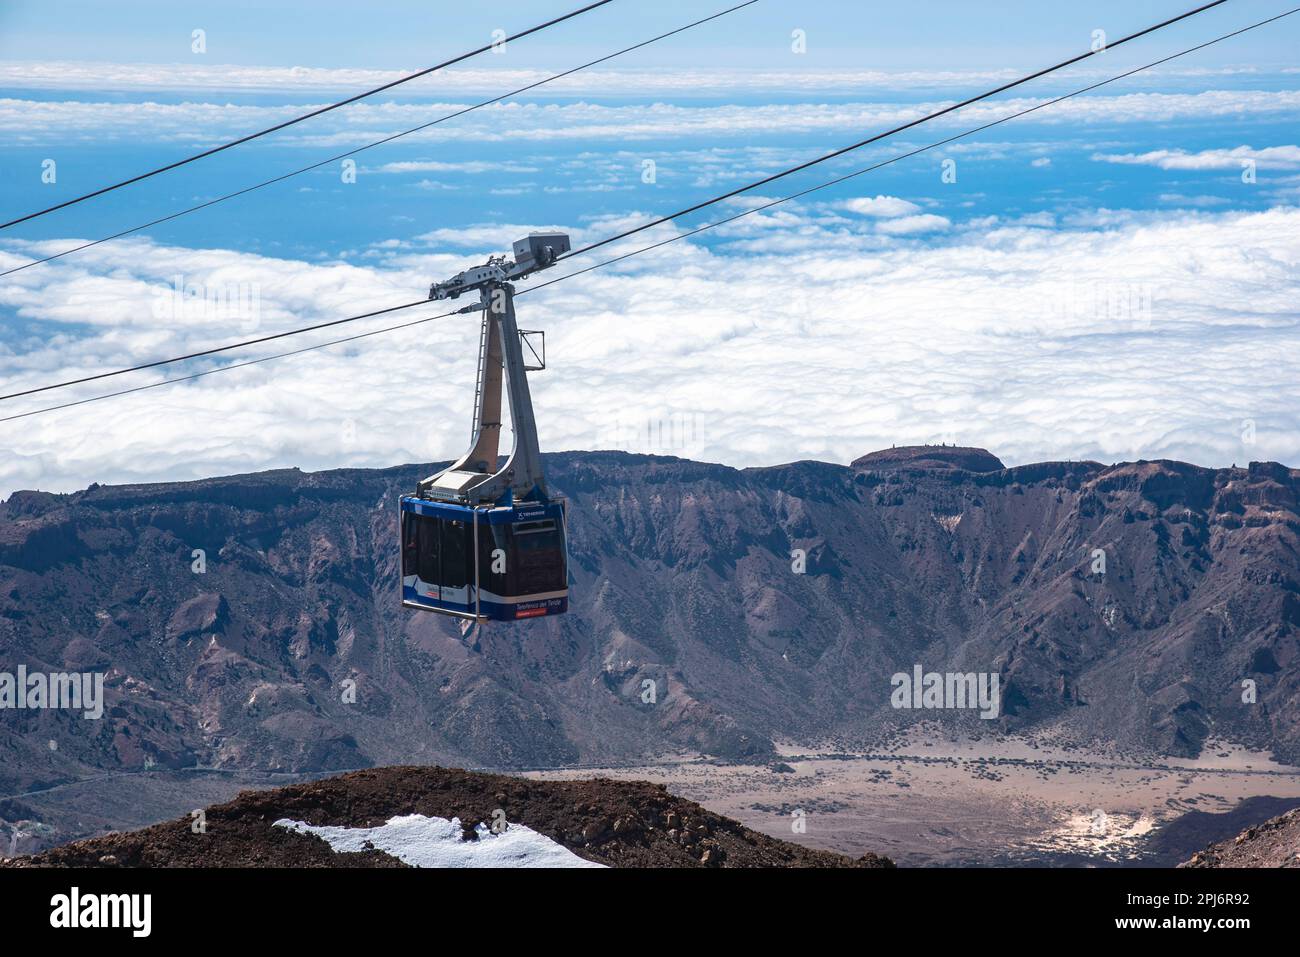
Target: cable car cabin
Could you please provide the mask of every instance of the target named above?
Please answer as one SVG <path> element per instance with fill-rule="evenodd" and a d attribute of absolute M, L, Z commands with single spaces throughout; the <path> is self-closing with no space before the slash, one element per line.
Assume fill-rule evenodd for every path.
<path fill-rule="evenodd" d="M 510 621 L 567 612 L 568 588 L 564 503 L 561 499 L 542 503 L 524 502 L 502 507 L 475 507 L 408 496 L 401 497 L 402 605 L 468 619 Z"/>

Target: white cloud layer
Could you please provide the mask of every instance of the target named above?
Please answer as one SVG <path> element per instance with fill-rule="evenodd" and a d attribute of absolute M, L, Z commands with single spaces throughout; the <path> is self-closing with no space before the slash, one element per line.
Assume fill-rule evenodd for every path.
<path fill-rule="evenodd" d="M 877 227 L 878 231 L 887 235 L 902 236 L 947 230 L 952 223 L 945 217 L 934 214 L 922 214 L 920 215 L 906 216 L 881 222 Z"/>
<path fill-rule="evenodd" d="M 0 61 L 0 89 L 85 91 L 211 93 L 352 93 L 390 83 L 429 65 L 417 63 L 399 70 L 181 63 L 160 64 L 81 61 L 8 61 Z M 592 69 L 548 84 L 546 90 L 565 95 L 711 95 L 723 92 L 796 92 L 849 93 L 872 89 L 898 90 L 999 85 L 1033 70 L 1033 64 L 996 70 L 903 71 L 806 69 L 795 71 L 724 69 Z M 448 68 L 405 86 L 411 95 L 441 95 L 446 92 L 496 94 L 540 81 L 577 63 L 551 71 L 474 67 Z M 1256 68 L 1211 69 L 1173 66 L 1161 69 L 1162 78 L 1269 77 L 1279 72 Z M 1114 72 L 1094 68 L 1076 70 L 1073 75 L 1089 83 Z"/>
<path fill-rule="evenodd" d="M 1253 161 L 1258 167 L 1268 169 L 1300 169 L 1300 146 L 1288 145 L 1256 149 L 1247 145 L 1228 149 L 1216 149 L 1193 152 L 1182 150 L 1159 150 L 1136 154 L 1094 154 L 1093 160 L 1124 165 L 1145 165 L 1167 170 L 1200 171 L 1209 170 L 1239 170 L 1246 161 Z"/>
<path fill-rule="evenodd" d="M 542 104 L 509 101 L 484 108 L 405 138 L 405 142 L 586 141 L 596 139 L 657 142 L 688 137 L 801 135 L 832 132 L 850 135 L 899 125 L 951 105 L 951 99 L 917 103 L 815 103 L 695 106 L 665 103 L 612 105 L 584 102 Z M 9 99 L 0 99 L 0 134 L 13 145 L 64 144 L 127 138 L 198 145 L 211 144 L 278 123 L 322 104 L 318 102 L 265 106 L 196 102 L 172 104 Z M 1143 124 L 1251 118 L 1271 120 L 1300 112 L 1300 91 L 1217 90 L 1193 94 L 1141 93 L 1073 98 L 1016 120 L 1017 125 Z M 361 103 L 323 116 L 311 128 L 295 127 L 278 134 L 276 142 L 325 147 L 353 147 L 423 124 L 463 108 L 467 103 Z M 1040 104 L 1045 98 L 992 99 L 933 120 L 933 126 L 947 130 L 982 125 Z"/>
<path fill-rule="evenodd" d="M 519 299 L 521 325 L 548 330 L 548 371 L 532 376 L 539 424 L 546 449 L 618 448 L 669 453 L 741 466 L 811 458 L 844 462 L 876 448 L 939 440 L 986 447 L 1012 464 L 1049 459 L 1171 457 L 1215 466 L 1269 458 L 1300 466 L 1300 208 L 1250 213 L 1092 211 L 1051 230 L 1047 221 L 957 221 L 937 241 L 881 235 L 876 226 L 908 218 L 845 217 L 841 204 L 780 207 L 721 228 L 713 250 L 688 240 Z M 0 494 L 28 486 L 66 491 L 92 483 L 190 478 L 279 467 L 379 466 L 452 457 L 463 450 L 474 378 L 476 318 L 458 317 L 382 337 L 0 426 Z M 73 260 L 16 274 L 0 289 L 0 301 L 20 319 L 0 342 L 0 379 L 13 389 L 212 345 L 231 336 L 265 333 L 419 298 L 429 286 L 538 225 L 518 223 L 373 250 L 375 265 L 313 264 L 224 251 L 165 247 L 142 240 L 98 246 Z M 4 414 L 159 378 L 144 374 L 0 405 Z M 199 293 L 225 290 L 225 311 L 168 292 L 178 274 Z M 571 229 L 577 241 L 606 235 L 638 215 Z M 441 311 L 429 307 L 339 330 L 358 331 Z M 28 245 L 11 243 L 0 250 L 0 268 L 21 262 Z"/>
<path fill-rule="evenodd" d="M 909 201 L 893 196 L 878 195 L 874 198 L 866 197 L 859 197 L 847 200 L 842 204 L 846 210 L 862 215 L 887 218 L 911 215 L 922 211 L 919 206 Z"/>

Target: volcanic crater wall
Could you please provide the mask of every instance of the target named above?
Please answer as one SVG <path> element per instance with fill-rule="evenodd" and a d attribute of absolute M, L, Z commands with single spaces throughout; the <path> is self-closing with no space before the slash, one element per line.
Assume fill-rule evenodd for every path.
<path fill-rule="evenodd" d="M 152 767 L 229 767 L 308 772 L 433 761 L 505 768 L 633 761 L 672 751 L 761 759 L 771 755 L 773 738 L 859 740 L 915 717 L 890 708 L 891 674 L 912 669 L 998 673 L 1002 689 L 1001 718 L 931 714 L 984 733 L 1052 726 L 1120 745 L 1193 756 L 1211 735 L 1232 737 L 1300 762 L 1300 561 L 1297 557 L 1297 472 L 1271 462 L 1218 471 L 1174 462 L 1036 464 L 1008 469 L 984 450 L 930 447 L 876 452 L 847 466 L 813 462 L 740 470 L 671 458 L 603 452 L 548 455 L 551 484 L 570 499 L 572 613 L 563 617 L 485 628 L 476 647 L 465 647 L 453 622 L 397 606 L 396 501 L 430 466 L 306 473 L 286 470 L 184 483 L 91 488 L 68 496 L 19 491 L 0 507 L 0 670 L 103 671 L 107 709 L 97 722 L 70 711 L 5 711 L 0 717 L 0 784 L 10 793 L 98 773 Z M 1243 702 L 1244 681 L 1254 682 L 1256 699 Z"/>

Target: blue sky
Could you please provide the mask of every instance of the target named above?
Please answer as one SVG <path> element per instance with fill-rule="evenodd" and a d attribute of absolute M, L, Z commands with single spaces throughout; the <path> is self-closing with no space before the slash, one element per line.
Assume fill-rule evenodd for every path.
<path fill-rule="evenodd" d="M 1300 14 L 1271 26 L 778 209 L 539 294 L 532 310 L 554 333 L 556 362 L 537 386 L 548 448 L 628 447 L 748 465 L 811 457 L 844 461 L 882 445 L 944 439 L 985 446 L 1006 459 L 1177 457 L 1219 466 L 1264 457 L 1300 465 L 1294 272 L 1300 187 Z M 226 341 L 232 326 L 219 315 L 159 311 L 160 294 L 180 275 L 203 290 L 257 289 L 257 313 L 234 326 L 268 332 L 404 301 L 532 228 L 561 227 L 589 240 L 732 188 L 1086 49 L 1097 28 L 1113 39 L 1187 9 L 1188 3 L 899 3 L 761 3 L 554 85 L 361 154 L 355 183 L 335 164 L 79 255 L 0 278 L 0 378 L 20 386 Z M 569 10 L 576 2 L 496 3 L 488 14 L 445 3 L 338 4 L 8 2 L 0 10 L 0 213 L 21 214 L 289 117 Z M 473 335 L 460 328 L 431 338 L 423 331 L 0 426 L 0 489 L 199 475 L 277 466 L 382 465 L 454 455 L 462 436 Z M 0 271 L 365 144 L 674 28 L 729 4 L 615 2 L 574 21 L 358 105 L 0 234 Z M 973 127 L 1288 9 L 1285 3 L 1237 0 L 1087 63 L 759 191 L 771 199 Z M 692 423 L 689 442 L 663 448 L 650 422 Z M 402 409 L 423 410 L 418 436 L 393 424 Z M 734 204 L 684 219 L 687 228 L 743 208 Z M 192 53 L 192 30 L 205 30 L 206 52 Z M 794 30 L 805 32 L 807 53 L 792 50 Z M 434 355 L 417 363 L 412 335 Z M 339 376 L 357 379 L 343 399 Z"/>
<path fill-rule="evenodd" d="M 491 29 L 529 26 L 583 5 L 575 0 L 502 0 L 491 5 L 491 13 L 443 0 L 395 0 L 371 5 L 328 0 L 268 4 L 251 0 L 207 3 L 136 0 L 126 3 L 9 0 L 0 11 L 0 54 L 7 59 L 66 59 L 156 63 L 183 60 L 190 56 L 190 31 L 199 27 L 209 31 L 209 55 L 220 62 L 253 65 L 282 63 L 330 67 L 412 68 L 476 46 Z M 766 69 L 788 52 L 788 31 L 800 27 L 808 32 L 810 57 L 819 67 L 913 70 L 919 66 L 969 69 L 1033 65 L 1060 52 L 1064 38 L 1090 35 L 1099 26 L 1117 35 L 1166 19 L 1197 4 L 1183 0 L 1147 0 L 1141 4 L 1104 0 L 1085 4 L 1031 0 L 1004 0 L 993 7 L 956 0 L 898 3 L 852 0 L 823 0 L 799 4 L 767 1 L 729 22 L 720 38 L 717 32 L 682 37 L 673 44 L 641 55 L 644 63 L 656 66 L 699 66 L 707 64 Z M 647 26 L 679 24 L 712 8 L 696 0 L 662 0 L 654 4 L 612 4 L 562 28 L 517 54 L 525 65 L 544 68 L 622 37 L 640 39 Z M 1205 54 L 1202 66 L 1252 63 L 1274 67 L 1294 65 L 1294 35 L 1281 31 L 1244 40 L 1230 51 Z M 1238 0 L 1165 35 L 1174 40 L 1231 27 L 1286 6 Z"/>

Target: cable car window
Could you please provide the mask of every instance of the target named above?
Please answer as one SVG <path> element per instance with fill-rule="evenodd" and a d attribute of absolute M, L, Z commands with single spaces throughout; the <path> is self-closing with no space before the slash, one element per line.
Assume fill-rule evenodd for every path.
<path fill-rule="evenodd" d="M 418 565 L 417 516 L 412 513 L 403 511 L 401 515 L 402 567 L 402 577 L 417 575 Z"/>
<path fill-rule="evenodd" d="M 463 588 L 469 583 L 470 559 L 472 544 L 467 523 L 445 519 L 438 522 L 441 526 L 441 574 L 440 583 L 443 588 Z"/>
<path fill-rule="evenodd" d="M 439 559 L 438 520 L 414 514 L 412 518 L 416 526 L 416 537 L 418 557 L 417 573 L 420 580 L 429 584 L 437 584 L 439 580 Z"/>
<path fill-rule="evenodd" d="M 512 526 L 514 545 L 514 576 L 510 582 L 515 594 L 533 594 L 564 589 L 567 584 L 564 543 L 561 530 L 552 519 L 538 522 L 520 523 Z"/>

